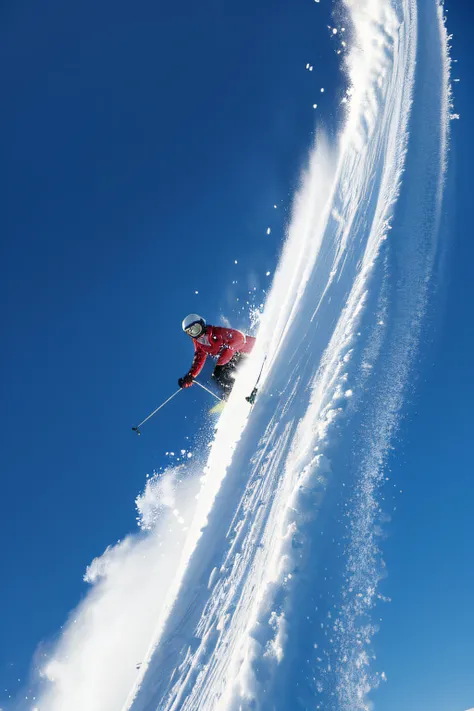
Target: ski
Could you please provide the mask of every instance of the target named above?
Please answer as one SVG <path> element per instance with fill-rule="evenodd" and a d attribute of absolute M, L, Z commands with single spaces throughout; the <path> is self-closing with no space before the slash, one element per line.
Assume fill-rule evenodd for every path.
<path fill-rule="evenodd" d="M 215 405 L 211 408 L 209 410 L 209 414 L 214 415 L 220 415 L 223 411 L 226 405 L 226 401 L 222 400 Z"/>

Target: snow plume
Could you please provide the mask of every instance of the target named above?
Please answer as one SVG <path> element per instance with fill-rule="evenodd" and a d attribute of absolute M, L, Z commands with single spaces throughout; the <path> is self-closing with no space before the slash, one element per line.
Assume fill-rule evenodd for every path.
<path fill-rule="evenodd" d="M 147 481 L 145 489 L 136 499 L 136 506 L 138 514 L 138 524 L 142 530 L 153 530 L 159 519 L 167 509 L 171 510 L 180 523 L 185 523 L 177 508 L 177 485 L 183 481 L 177 477 L 186 475 L 186 465 L 180 466 L 168 469 L 162 474 L 156 474 Z"/>
<path fill-rule="evenodd" d="M 143 492 L 136 500 L 139 524 L 144 533 L 131 535 L 109 548 L 89 565 L 84 578 L 92 587 L 80 605 L 72 614 L 59 640 L 41 667 L 42 683 L 36 707 L 41 711 L 115 711 L 121 707 L 139 671 L 150 641 L 150 632 L 164 607 L 171 582 L 175 574 L 189 523 L 193 514 L 201 470 L 195 462 L 166 470 L 149 478 Z"/>

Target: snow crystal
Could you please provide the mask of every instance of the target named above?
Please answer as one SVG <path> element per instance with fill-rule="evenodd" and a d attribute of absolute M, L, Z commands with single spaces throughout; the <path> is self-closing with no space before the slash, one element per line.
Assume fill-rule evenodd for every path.
<path fill-rule="evenodd" d="M 316 109 L 317 108 L 317 104 L 313 104 L 313 109 Z"/>
<path fill-rule="evenodd" d="M 198 290 L 194 290 L 196 291 L 194 292 L 196 295 L 200 293 L 199 292 Z"/>
<path fill-rule="evenodd" d="M 308 62 L 306 65 L 306 66 L 307 71 L 310 67 L 310 65 Z"/>
<path fill-rule="evenodd" d="M 271 272 L 269 271 L 267 271 L 266 274 L 266 276 L 270 276 Z"/>
<path fill-rule="evenodd" d="M 234 260 L 234 264 L 238 264 L 238 260 Z"/>
<path fill-rule="evenodd" d="M 333 28 L 332 31 L 333 35 L 336 35 L 338 31 L 337 28 Z"/>
<path fill-rule="evenodd" d="M 271 233 L 271 229 L 272 228 L 268 227 L 266 233 L 268 235 L 272 234 Z"/>
<path fill-rule="evenodd" d="M 321 93 L 324 93 L 325 89 L 323 88 L 320 89 Z"/>

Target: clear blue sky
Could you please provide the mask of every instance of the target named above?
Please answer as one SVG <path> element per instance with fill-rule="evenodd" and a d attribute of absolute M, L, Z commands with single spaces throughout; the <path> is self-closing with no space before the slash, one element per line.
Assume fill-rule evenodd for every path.
<path fill-rule="evenodd" d="M 181 318 L 189 311 L 203 312 L 211 322 L 224 312 L 243 328 L 237 312 L 249 286 L 266 287 L 265 271 L 274 269 L 292 193 L 310 144 L 316 115 L 332 129 L 342 82 L 327 25 L 331 22 L 329 2 L 249 0 L 239 2 L 126 3 L 103 0 L 74 4 L 51 0 L 41 3 L 5 3 L 0 12 L 2 197 L 1 283 L 3 335 L 2 370 L 0 541 L 0 688 L 14 690 L 24 678 L 38 643 L 53 636 L 85 591 L 81 576 L 91 559 L 135 527 L 134 497 L 143 485 L 146 473 L 165 464 L 164 451 L 181 448 L 198 426 L 208 401 L 202 392 L 185 393 L 137 441 L 129 429 L 172 392 L 191 361 L 190 345 L 180 331 Z M 472 670 L 473 615 L 472 502 L 474 495 L 471 456 L 473 382 L 472 375 L 472 264 L 470 167 L 472 91 L 471 9 L 457 0 L 449 2 L 449 31 L 453 33 L 454 74 L 464 81 L 455 85 L 455 107 L 462 119 L 453 125 L 452 217 L 456 222 L 429 342 L 425 343 L 415 391 L 392 464 L 394 479 L 403 491 L 384 546 L 389 575 L 382 591 L 394 600 L 382 610 L 384 621 L 375 641 L 379 662 L 390 680 L 374 697 L 380 711 L 404 711 L 465 709 L 474 705 L 474 689 L 464 685 Z"/>
<path fill-rule="evenodd" d="M 25 676 L 38 642 L 54 635 L 85 591 L 81 576 L 91 559 L 135 527 L 134 498 L 145 482 L 145 474 L 165 463 L 164 451 L 181 448 L 197 427 L 208 403 L 203 392 L 187 392 L 137 441 L 129 428 L 177 388 L 176 379 L 188 369 L 192 352 L 179 324 L 188 311 L 202 312 L 211 322 L 225 312 L 238 327 L 248 325 L 236 315 L 249 286 L 264 288 L 276 262 L 291 198 L 312 139 L 315 120 L 314 102 L 330 126 L 334 119 L 334 93 L 341 89 L 334 46 L 326 26 L 330 8 L 307 2 L 207 2 L 157 3 L 145 0 L 133 4 L 103 0 L 74 4 L 51 0 L 40 4 L 27 0 L 2 5 L 0 26 L 2 191 L 1 287 L 3 348 L 2 359 L 0 566 L 5 583 L 0 588 L 0 689 L 14 690 Z M 314 64 L 314 72 L 305 71 L 306 62 Z"/>

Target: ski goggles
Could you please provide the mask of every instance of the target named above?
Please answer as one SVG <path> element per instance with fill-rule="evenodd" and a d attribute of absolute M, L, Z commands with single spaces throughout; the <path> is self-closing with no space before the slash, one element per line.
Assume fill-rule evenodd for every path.
<path fill-rule="evenodd" d="M 185 331 L 187 334 L 194 338 L 198 337 L 202 332 L 203 331 L 203 327 L 201 323 L 199 322 L 195 322 L 186 328 Z"/>

